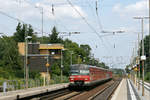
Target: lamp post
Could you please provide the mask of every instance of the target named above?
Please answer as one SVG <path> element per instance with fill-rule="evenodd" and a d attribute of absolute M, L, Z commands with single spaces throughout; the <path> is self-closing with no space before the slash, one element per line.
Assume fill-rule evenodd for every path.
<path fill-rule="evenodd" d="M 83 63 L 85 63 L 86 59 L 85 61 L 86 57 L 83 57 Z"/>
<path fill-rule="evenodd" d="M 42 42 L 43 40 L 43 6 L 42 8 L 38 2 L 35 7 L 40 9 L 41 11 L 41 16 L 42 22 L 41 20 L 41 25 L 42 37 Z"/>
<path fill-rule="evenodd" d="M 26 88 L 28 88 L 28 84 L 29 74 L 28 61 L 28 39 L 29 39 L 33 38 L 31 36 L 27 36 L 26 38 L 25 36 L 25 67 L 26 71 L 25 69 L 26 82 Z"/>
<path fill-rule="evenodd" d="M 50 67 L 49 60 L 49 54 L 47 57 L 46 69 L 47 67 L 47 85 L 49 85 L 49 65 Z"/>
<path fill-rule="evenodd" d="M 138 73 L 138 79 L 139 77 L 138 82 L 138 90 L 140 90 L 140 36 L 139 35 L 140 35 L 138 31 L 138 53 L 137 61 Z"/>
<path fill-rule="evenodd" d="M 144 96 L 144 61 L 146 60 L 146 56 L 144 54 L 144 27 L 143 29 L 144 25 L 143 26 L 144 22 L 144 19 L 148 19 L 150 17 L 134 17 L 134 19 L 140 19 L 141 21 L 141 28 L 142 32 L 141 30 L 142 36 L 142 54 L 141 58 L 142 64 L 142 96 Z"/>
<path fill-rule="evenodd" d="M 81 56 L 82 55 L 78 55 L 78 64 L 81 62 L 79 61 Z"/>
<path fill-rule="evenodd" d="M 74 54 L 72 50 L 71 52 L 71 56 L 70 63 L 70 67 L 72 64 L 72 55 Z"/>
<path fill-rule="evenodd" d="M 61 82 L 63 82 L 63 52 L 62 54 L 63 50 L 62 48 L 61 51 Z"/>

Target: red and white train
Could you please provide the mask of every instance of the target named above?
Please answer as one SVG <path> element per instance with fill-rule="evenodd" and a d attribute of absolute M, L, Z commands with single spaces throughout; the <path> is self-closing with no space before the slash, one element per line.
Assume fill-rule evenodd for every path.
<path fill-rule="evenodd" d="M 70 86 L 92 86 L 97 84 L 103 81 L 109 80 L 112 79 L 112 72 L 108 69 L 106 69 L 99 67 L 89 65 L 79 64 L 75 64 L 71 66 L 69 81 L 70 81 Z"/>

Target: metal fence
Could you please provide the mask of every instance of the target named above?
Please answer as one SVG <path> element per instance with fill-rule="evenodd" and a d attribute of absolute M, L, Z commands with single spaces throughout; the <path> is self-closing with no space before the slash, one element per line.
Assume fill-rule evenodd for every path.
<path fill-rule="evenodd" d="M 26 81 L 24 79 L 20 79 L 18 80 L 0 80 L 0 92 L 17 91 L 16 90 L 26 89 Z M 29 79 L 28 84 L 28 88 L 32 88 L 37 87 L 47 86 L 52 84 L 67 83 L 68 81 L 69 80 L 65 77 L 63 77 L 64 81 L 61 82 L 61 79 L 58 77 L 56 76 L 54 77 L 50 80 L 49 81 L 45 80 L 45 83 L 43 79 L 34 79 L 36 80 L 32 79 Z"/>

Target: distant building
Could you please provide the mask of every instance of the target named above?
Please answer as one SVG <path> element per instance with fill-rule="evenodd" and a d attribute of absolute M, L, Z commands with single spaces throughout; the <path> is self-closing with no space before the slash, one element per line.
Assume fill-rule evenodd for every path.
<path fill-rule="evenodd" d="M 32 71 L 41 71 L 39 72 L 45 73 L 47 70 L 46 65 L 47 61 L 50 65 L 51 68 L 51 64 L 52 66 L 54 60 L 60 60 L 61 56 L 61 50 L 65 49 L 64 48 L 64 45 L 60 44 L 48 44 L 32 43 L 28 43 L 28 62 L 29 70 Z M 23 58 L 24 60 L 25 52 L 25 43 L 23 42 L 19 42 L 18 44 L 19 52 Z"/>

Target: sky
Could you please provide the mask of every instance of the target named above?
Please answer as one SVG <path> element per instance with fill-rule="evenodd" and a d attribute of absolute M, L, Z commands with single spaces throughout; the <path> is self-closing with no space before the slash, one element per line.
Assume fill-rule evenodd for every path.
<path fill-rule="evenodd" d="M 5 0 L 0 0 L 0 33 L 4 33 L 9 36 L 13 35 L 13 34 L 18 23 L 19 22 L 5 15 L 6 14 L 15 18 L 19 19 L 19 20 L 32 25 L 35 31 L 39 33 L 38 36 L 42 36 L 41 31 L 41 12 L 43 7 L 44 25 L 43 23 L 44 31 L 44 36 L 48 36 L 48 34 L 51 34 L 51 29 L 56 25 L 58 32 L 80 32 L 80 34 L 73 34 L 70 36 L 65 36 L 62 38 L 68 38 L 77 43 L 82 44 L 88 44 L 91 46 L 94 57 L 99 59 L 99 60 L 104 62 L 108 65 L 112 67 L 119 68 L 125 68 L 125 65 L 130 63 L 131 56 L 133 55 L 133 48 L 136 48 L 137 40 L 137 34 L 141 32 L 141 25 L 140 20 L 134 19 L 132 17 L 139 16 L 148 16 L 148 0 Z M 148 35 L 148 21 L 146 18 L 144 21 L 144 35 Z M 124 31 L 124 33 L 115 33 L 113 36 L 112 32 L 116 32 L 117 31 Z M 103 30 L 110 33 L 102 33 Z M 96 1 L 97 1 L 97 14 L 96 11 Z M 52 4 L 54 10 L 52 13 Z M 73 6 L 73 7 L 68 3 L 70 2 Z"/>

